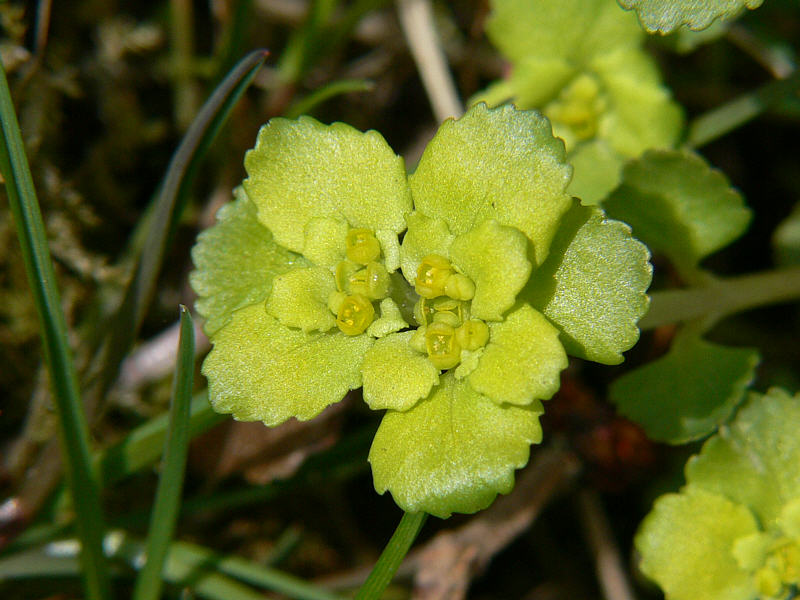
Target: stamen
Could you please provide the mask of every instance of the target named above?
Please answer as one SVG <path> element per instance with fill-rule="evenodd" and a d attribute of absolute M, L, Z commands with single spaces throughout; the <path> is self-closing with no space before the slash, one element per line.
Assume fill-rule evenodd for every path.
<path fill-rule="evenodd" d="M 342 332 L 348 335 L 357 335 L 364 332 L 373 321 L 375 312 L 374 308 L 369 299 L 362 295 L 358 294 L 354 294 L 346 297 L 342 302 L 337 313 L 336 324 Z"/>
<path fill-rule="evenodd" d="M 457 340 L 463 349 L 470 351 L 474 351 L 485 346 L 489 338 L 489 328 L 482 320 L 472 319 L 463 323 L 456 331 L 456 336 Z"/>
<path fill-rule="evenodd" d="M 417 277 L 415 281 L 415 289 L 419 295 L 425 298 L 434 298 L 445 294 L 445 286 L 448 279 L 452 273 L 451 265 L 447 259 L 439 255 L 431 254 L 422 259 L 417 271 Z"/>
<path fill-rule="evenodd" d="M 447 324 L 434 322 L 427 327 L 425 333 L 426 348 L 430 360 L 437 368 L 442 370 L 454 367 L 460 362 L 460 357 L 461 349 L 456 339 L 455 329 Z"/>
<path fill-rule="evenodd" d="M 460 273 L 453 273 L 448 278 L 445 285 L 445 294 L 451 298 L 456 300 L 467 301 L 472 299 L 475 294 L 475 284 L 467 277 Z"/>

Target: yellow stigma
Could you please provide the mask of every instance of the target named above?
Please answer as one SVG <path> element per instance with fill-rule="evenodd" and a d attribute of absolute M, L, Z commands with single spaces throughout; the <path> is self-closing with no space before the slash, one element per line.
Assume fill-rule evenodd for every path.
<path fill-rule="evenodd" d="M 470 351 L 474 351 L 485 346 L 489 338 L 489 328 L 484 322 L 476 319 L 465 321 L 456 331 L 456 339 L 463 349 Z"/>
<path fill-rule="evenodd" d="M 376 260 L 380 255 L 380 243 L 370 230 L 361 228 L 363 229 L 351 229 L 348 233 L 346 239 L 346 256 L 352 261 L 364 265 Z"/>
<path fill-rule="evenodd" d="M 435 367 L 442 370 L 452 368 L 459 364 L 460 360 L 461 349 L 456 338 L 456 333 L 454 328 L 447 324 L 435 322 L 426 327 L 425 334 L 426 347 L 429 358 Z"/>
<path fill-rule="evenodd" d="M 342 332 L 348 335 L 357 335 L 364 332 L 373 321 L 375 312 L 374 308 L 368 298 L 360 294 L 348 295 L 342 300 L 337 313 L 336 324 Z"/>
<path fill-rule="evenodd" d="M 434 298 L 445 294 L 445 287 L 448 279 L 452 273 L 451 265 L 447 259 L 439 255 L 432 254 L 423 258 L 418 268 L 415 283 L 415 290 L 422 298 Z"/>

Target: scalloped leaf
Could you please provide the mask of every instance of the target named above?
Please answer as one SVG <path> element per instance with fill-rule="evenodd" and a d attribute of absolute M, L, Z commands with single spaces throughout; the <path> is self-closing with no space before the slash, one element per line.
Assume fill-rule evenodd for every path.
<path fill-rule="evenodd" d="M 630 229 L 626 224 L 605 218 L 604 212 L 594 207 L 583 207 L 576 203 L 563 220 L 548 259 L 531 277 L 521 296 L 559 328 L 562 342 L 568 354 L 605 364 L 617 364 L 623 361 L 622 353 L 634 345 L 639 337 L 638 320 L 647 312 L 649 301 L 646 292 L 653 276 L 647 248 L 631 236 Z"/>
<path fill-rule="evenodd" d="M 538 113 L 518 110 L 511 106 L 489 109 L 483 104 L 477 104 L 458 120 L 449 119 L 444 122 L 425 150 L 415 171 L 409 179 L 416 209 L 431 218 L 444 220 L 454 235 L 464 234 L 485 219 L 495 219 L 501 224 L 520 229 L 533 243 L 535 264 L 540 264 L 545 258 L 559 222 L 571 203 L 565 191 L 570 179 L 572 168 L 566 164 L 563 142 L 553 137 L 549 122 Z"/>
<path fill-rule="evenodd" d="M 719 495 L 689 486 L 680 494 L 670 494 L 660 497 L 641 525 L 635 539 L 635 545 L 641 556 L 640 569 L 649 577 L 658 583 L 664 591 L 667 600 L 752 600 L 758 596 L 751 574 L 740 569 L 732 550 L 737 540 L 759 532 L 756 520 L 746 508 Z"/>
<path fill-rule="evenodd" d="M 758 8 L 764 0 L 706 0 L 698 2 L 697 0 L 618 0 L 621 6 L 629 10 L 635 10 L 644 29 L 651 33 L 669 33 L 684 24 L 693 30 L 702 30 L 709 26 L 716 19 L 730 19 L 736 17 L 742 10 Z"/>
<path fill-rule="evenodd" d="M 348 391 L 362 386 L 360 366 L 373 340 L 369 335 L 348 336 L 336 330 L 330 333 L 307 333 L 284 326 L 268 314 L 261 303 L 236 311 L 228 323 L 214 335 L 212 349 L 201 368 L 209 383 L 209 397 L 215 411 L 232 414 L 235 419 L 246 421 L 262 421 L 269 426 L 275 426 L 292 417 L 302 420 L 311 419 L 329 405 L 341 400 Z"/>
<path fill-rule="evenodd" d="M 242 184 L 258 209 L 258 219 L 272 231 L 278 243 L 296 252 L 302 252 L 305 241 L 305 228 L 314 218 L 345 219 L 351 227 L 391 231 L 398 234 L 405 229 L 404 215 L 413 209 L 403 160 L 393 152 L 381 135 L 375 131 L 361 132 L 343 123 L 325 125 L 309 117 L 302 117 L 297 120 L 274 118 L 260 129 L 255 147 L 245 155 L 245 166 L 248 176 Z"/>
<path fill-rule="evenodd" d="M 234 191 L 235 201 L 221 207 L 216 215 L 217 223 L 200 234 L 192 251 L 192 258 L 196 268 L 189 277 L 192 287 L 199 297 L 195 304 L 196 309 L 205 319 L 204 330 L 210 337 L 230 320 L 232 313 L 240 308 L 264 301 L 270 293 L 274 277 L 295 268 L 307 266 L 308 262 L 302 257 L 276 244 L 270 231 L 257 220 L 255 207 L 240 187 Z"/>
<path fill-rule="evenodd" d="M 568 366 L 568 359 L 559 338 L 559 331 L 550 324 L 543 315 L 527 305 L 522 305 L 508 315 L 503 322 L 489 324 L 490 340 L 479 360 L 476 368 L 468 377 L 469 383 L 475 390 L 500 404 L 526 405 L 535 400 L 547 400 L 558 391 L 560 384 L 560 372 Z"/>
<path fill-rule="evenodd" d="M 336 323 L 336 319 L 328 307 L 328 298 L 336 289 L 334 278 L 330 270 L 324 267 L 297 268 L 274 278 L 272 291 L 266 302 L 266 311 L 285 326 L 300 328 L 305 332 L 330 330 Z"/>
<path fill-rule="evenodd" d="M 421 399 L 427 397 L 431 388 L 439 382 L 439 371 L 425 355 L 415 351 L 409 344 L 410 338 L 415 334 L 413 330 L 387 336 L 377 341 L 367 352 L 362 367 L 364 399 L 373 410 L 388 409 L 403 411 L 410 409 Z"/>
<path fill-rule="evenodd" d="M 574 168 L 574 176 L 568 188 L 570 194 L 581 199 L 583 205 L 597 205 L 619 184 L 622 169 L 625 159 L 614 151 L 604 139 L 594 139 L 577 145 L 569 154 L 569 159 Z"/>
<path fill-rule="evenodd" d="M 634 16 L 621 11 L 614 0 L 538 0 L 534 4 L 528 0 L 492 0 L 492 15 L 487 24 L 487 32 L 491 40 L 508 57 L 515 61 L 530 56 L 551 56 L 562 57 L 579 66 L 588 58 L 621 46 L 637 46 L 644 37 Z"/>
<path fill-rule="evenodd" d="M 653 151 L 646 152 L 640 159 L 628 163 L 623 172 L 622 183 L 603 204 L 608 214 L 631 225 L 636 236 L 647 244 L 654 251 L 663 252 L 679 267 L 694 267 L 701 259 L 727 245 L 737 238 L 747 229 L 752 212 L 746 207 L 740 194 L 732 188 L 724 175 L 711 167 L 697 154 L 687 151 Z"/>
<path fill-rule="evenodd" d="M 613 382 L 609 390 L 609 397 L 623 415 L 641 425 L 651 439 L 674 444 L 681 444 L 707 436 L 722 424 L 728 421 L 754 377 L 759 358 L 757 351 L 743 348 L 731 348 L 710 343 L 692 335 L 677 338 L 666 356 L 625 374 Z"/>
<path fill-rule="evenodd" d="M 733 423 L 725 430 L 725 434 L 712 437 L 705 443 L 700 453 L 687 463 L 686 476 L 689 484 L 722 495 L 751 509 L 766 527 L 776 522 L 786 504 L 800 497 L 800 415 L 800 394 L 792 397 L 781 389 L 773 388 L 765 395 L 751 393 L 748 402 L 739 412 Z"/>
<path fill-rule="evenodd" d="M 488 506 L 499 493 L 509 493 L 514 486 L 514 471 L 527 463 L 531 444 L 541 442 L 539 418 L 543 411 L 540 402 L 524 407 L 500 406 L 479 394 L 464 380 L 456 380 L 450 372 L 441 376 L 439 385 L 434 388 L 430 396 L 405 412 L 387 411 L 375 436 L 369 456 L 376 491 L 381 494 L 390 491 L 396 503 L 407 512 L 424 511 L 441 518 L 449 517 L 453 512 L 474 513 Z"/>

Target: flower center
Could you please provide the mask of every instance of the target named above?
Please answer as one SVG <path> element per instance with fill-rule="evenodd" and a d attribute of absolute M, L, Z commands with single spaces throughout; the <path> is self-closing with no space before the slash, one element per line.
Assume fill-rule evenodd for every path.
<path fill-rule="evenodd" d="M 456 270 L 449 260 L 439 255 L 433 254 L 424 257 L 418 268 L 415 283 L 415 289 L 420 297 L 414 308 L 414 315 L 419 327 L 411 340 L 411 346 L 419 352 L 426 353 L 429 359 L 438 369 L 445 370 L 458 366 L 461 362 L 463 353 L 479 351 L 487 342 L 489 337 L 489 327 L 481 320 L 470 318 L 470 302 L 475 294 L 475 285 L 468 277 Z"/>
<path fill-rule="evenodd" d="M 607 103 L 595 78 L 589 75 L 583 74 L 574 79 L 568 86 L 564 88 L 558 97 L 544 108 L 544 113 L 553 123 L 558 135 L 564 138 L 567 143 L 568 148 L 574 143 L 595 137 L 598 129 L 600 117 L 607 108 Z"/>
<path fill-rule="evenodd" d="M 337 291 L 332 293 L 328 301 L 328 307 L 336 316 L 336 324 L 341 331 L 348 335 L 357 335 L 363 333 L 375 319 L 375 308 L 372 303 L 387 298 L 390 290 L 390 279 L 388 271 L 380 260 L 381 246 L 375 235 L 368 229 L 359 228 L 349 230 L 345 242 L 346 259 L 340 262 L 335 268 L 335 279 Z"/>
<path fill-rule="evenodd" d="M 769 599 L 787 598 L 790 588 L 800 586 L 800 544 L 787 538 L 783 538 L 777 541 L 767 557 L 764 565 L 755 574 L 756 587 L 761 598 Z"/>

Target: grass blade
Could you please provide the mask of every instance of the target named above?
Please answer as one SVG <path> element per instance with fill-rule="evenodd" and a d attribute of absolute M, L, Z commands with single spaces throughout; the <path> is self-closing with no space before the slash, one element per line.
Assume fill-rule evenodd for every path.
<path fill-rule="evenodd" d="M 122 359 L 133 344 L 155 290 L 156 282 L 169 241 L 185 205 L 187 194 L 201 159 L 227 118 L 233 106 L 244 92 L 267 56 L 267 50 L 256 50 L 240 61 L 211 95 L 190 127 L 172 158 L 160 189 L 154 200 L 148 221 L 149 225 L 142 249 L 141 256 L 120 307 L 113 319 L 111 332 L 102 350 L 97 384 L 97 395 L 102 397 L 115 378 Z"/>
<path fill-rule="evenodd" d="M 101 545 L 104 529 L 99 497 L 99 487 L 91 466 L 89 451 L 89 434 L 78 386 L 77 377 L 68 342 L 68 333 L 61 305 L 41 214 L 4 70 L 0 67 L 0 119 L 3 139 L 0 148 L 0 165 L 22 250 L 26 271 L 34 297 L 41 329 L 44 351 L 59 421 L 60 436 L 68 481 L 77 518 L 77 528 L 82 544 L 81 560 L 87 597 L 91 599 L 110 599 L 110 586 Z"/>
<path fill-rule="evenodd" d="M 191 316 L 187 309 L 181 305 L 179 351 L 173 387 L 173 395 L 170 410 L 170 423 L 164 450 L 164 464 L 159 480 L 147 541 L 146 562 L 136 581 L 133 598 L 137 600 L 158 600 L 162 586 L 161 575 L 168 550 L 175 530 L 184 477 L 189 438 L 189 413 L 193 381 L 195 340 Z"/>
<path fill-rule="evenodd" d="M 404 513 L 403 517 L 372 571 L 356 596 L 354 600 L 375 600 L 379 599 L 391 581 L 422 527 L 427 517 L 427 513 Z"/>

